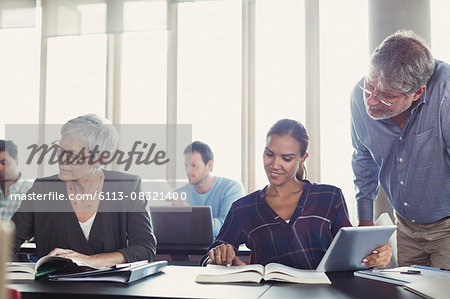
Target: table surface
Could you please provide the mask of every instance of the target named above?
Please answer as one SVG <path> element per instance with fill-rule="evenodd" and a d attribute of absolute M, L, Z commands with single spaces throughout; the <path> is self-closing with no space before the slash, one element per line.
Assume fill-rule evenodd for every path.
<path fill-rule="evenodd" d="M 314 298 L 421 298 L 416 295 L 403 289 L 402 287 L 382 282 L 352 276 L 352 272 L 336 272 L 327 274 L 333 285 L 313 285 L 265 282 L 261 284 L 200 284 L 195 282 L 195 278 L 202 267 L 174 266 L 167 266 L 161 273 L 127 285 L 115 283 L 95 282 L 64 282 L 36 281 L 12 282 L 7 286 L 21 291 L 23 299 L 32 298 L 61 298 L 64 293 L 64 298 L 89 298 L 93 297 L 100 298 L 219 298 L 295 298 L 299 297 Z"/>
<path fill-rule="evenodd" d="M 161 273 L 127 285 L 117 283 L 99 282 L 63 282 L 37 281 L 15 282 L 8 285 L 11 288 L 17 289 L 21 292 L 24 299 L 29 298 L 37 298 L 36 295 L 41 295 L 45 294 L 45 298 L 56 298 L 62 294 L 71 294 L 75 297 L 80 297 L 80 295 L 95 295 L 133 297 L 141 297 L 186 298 L 257 298 L 269 288 L 271 284 L 247 284 L 244 286 L 240 285 L 220 284 L 200 284 L 195 282 L 195 279 L 202 267 L 184 266 L 166 266 Z"/>
<path fill-rule="evenodd" d="M 352 271 L 346 272 L 338 272 L 326 273 L 333 285 L 292 284 L 282 283 L 274 283 L 262 297 L 263 299 L 294 298 L 300 297 L 305 298 L 331 298 L 335 299 L 346 298 L 362 298 L 366 299 L 377 298 L 384 298 L 388 299 L 399 298 L 422 298 L 404 289 L 400 286 L 383 282 L 358 277 L 354 277 Z"/>

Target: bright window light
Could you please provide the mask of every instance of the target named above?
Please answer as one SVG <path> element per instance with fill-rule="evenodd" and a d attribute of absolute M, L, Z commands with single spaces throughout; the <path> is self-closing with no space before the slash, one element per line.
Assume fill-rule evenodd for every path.
<path fill-rule="evenodd" d="M 255 184 L 257 189 L 264 187 L 268 182 L 263 166 L 262 158 L 266 142 L 266 135 L 271 126 L 277 121 L 284 118 L 296 119 L 305 125 L 305 62 L 304 5 L 303 1 L 293 0 L 284 0 L 282 6 L 278 0 L 257 0 L 256 5 L 256 47 L 255 52 L 256 84 L 256 109 L 255 113 L 256 123 L 256 134 L 250 138 L 255 138 Z"/>
<path fill-rule="evenodd" d="M 63 123 L 72 118 L 89 113 L 95 113 L 104 116 L 105 112 L 106 53 L 106 35 L 89 35 L 87 36 L 73 36 L 53 38 L 48 39 L 47 95 L 46 104 L 46 122 L 52 124 L 58 124 Z"/>
<path fill-rule="evenodd" d="M 215 156 L 214 175 L 227 177 L 240 181 L 241 174 L 241 57 L 242 7 L 240 1 L 205 1 L 207 2 L 179 3 L 178 21 L 178 124 L 192 124 L 192 138 L 207 143 L 211 148 Z"/>
<path fill-rule="evenodd" d="M 364 76 L 368 61 L 368 14 L 367 1 L 355 0 L 340 1 L 328 0 L 321 0 L 320 5 L 320 44 L 321 54 L 320 58 L 321 66 L 320 70 L 321 126 L 321 179 L 322 183 L 334 185 L 342 189 L 348 208 L 352 224 L 357 225 L 356 203 L 353 182 L 353 173 L 351 167 L 351 157 L 353 152 L 350 134 L 350 93 L 357 81 Z"/>
<path fill-rule="evenodd" d="M 93 4 L 79 5 L 77 7 L 81 20 L 80 24 L 81 26 L 81 33 L 83 34 L 100 32 L 104 32 L 106 27 L 106 4 L 102 3 L 97 4 Z"/>
<path fill-rule="evenodd" d="M 450 11 L 450 1 L 446 0 L 430 0 L 431 10 L 431 27 L 432 51 L 433 55 L 436 59 L 445 61 L 450 64 L 450 20 L 448 16 L 448 12 Z"/>
<path fill-rule="evenodd" d="M 166 123 L 166 117 L 167 63 L 167 35 L 166 31 L 153 31 L 149 32 L 135 32 L 123 34 L 122 46 L 121 106 L 120 115 L 121 123 L 126 124 L 161 124 Z"/>
<path fill-rule="evenodd" d="M 0 95 L 1 102 L 0 123 L 0 139 L 5 138 L 5 124 L 17 124 L 38 123 L 39 115 L 39 85 L 40 31 L 34 28 L 27 28 L 25 29 L 8 29 L 0 30 Z"/>

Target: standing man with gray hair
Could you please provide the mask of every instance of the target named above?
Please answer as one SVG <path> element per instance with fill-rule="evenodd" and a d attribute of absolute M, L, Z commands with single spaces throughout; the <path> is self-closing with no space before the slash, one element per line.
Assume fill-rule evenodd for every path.
<path fill-rule="evenodd" d="M 354 87 L 351 98 L 351 131 L 354 150 L 352 162 L 358 209 L 359 225 L 373 225 L 373 206 L 380 183 L 394 209 L 397 222 L 398 261 L 400 266 L 415 264 L 437 267 L 450 268 L 450 105 L 449 101 L 450 85 L 450 67 L 447 63 L 433 59 L 431 52 L 421 37 L 409 30 L 400 30 L 385 39 L 375 50 L 370 58 L 369 68 L 365 77 Z"/>

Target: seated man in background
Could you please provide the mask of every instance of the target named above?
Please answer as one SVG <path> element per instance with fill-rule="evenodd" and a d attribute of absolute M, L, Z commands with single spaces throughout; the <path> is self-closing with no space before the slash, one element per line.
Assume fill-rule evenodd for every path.
<path fill-rule="evenodd" d="M 18 168 L 18 147 L 10 140 L 0 140 L 0 182 L 1 186 L 0 193 L 0 220 L 9 220 L 17 209 L 19 208 L 21 202 L 20 199 L 16 200 L 10 195 L 17 194 L 24 194 L 32 187 L 32 182 L 22 178 Z"/>
<path fill-rule="evenodd" d="M 214 238 L 218 234 L 226 216 L 233 202 L 237 199 L 243 196 L 243 188 L 241 184 L 230 179 L 214 176 L 211 173 L 213 168 L 214 160 L 213 153 L 210 147 L 206 144 L 200 141 L 196 141 L 186 147 L 184 151 L 186 173 L 188 177 L 189 183 L 175 191 L 179 193 L 185 192 L 188 195 L 186 201 L 174 201 L 173 204 L 176 205 L 182 203 L 192 205 L 208 205 L 212 207 L 213 217 L 213 226 Z"/>

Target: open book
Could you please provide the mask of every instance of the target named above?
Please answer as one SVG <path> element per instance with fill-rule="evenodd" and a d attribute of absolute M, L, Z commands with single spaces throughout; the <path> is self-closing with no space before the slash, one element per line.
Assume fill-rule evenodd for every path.
<path fill-rule="evenodd" d="M 90 271 L 100 269 L 82 262 L 72 259 L 56 256 L 44 256 L 35 263 L 17 262 L 11 262 L 7 263 L 6 272 L 6 276 L 8 280 L 30 280 L 44 278 L 51 274 L 70 273 L 76 273 Z"/>
<path fill-rule="evenodd" d="M 309 284 L 331 284 L 326 274 L 322 272 L 317 272 L 314 270 L 303 270 L 297 269 L 276 263 L 270 263 L 265 266 L 257 264 L 241 266 L 236 266 L 228 267 L 221 265 L 207 265 L 197 277 L 195 282 L 202 283 L 225 283 L 248 282 L 258 283 L 262 280 L 269 281 L 267 280 L 286 282 Z"/>

